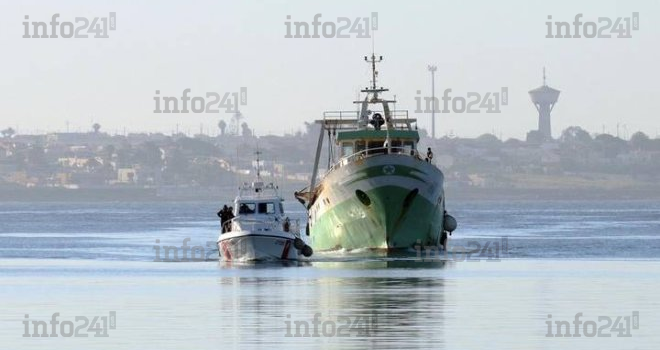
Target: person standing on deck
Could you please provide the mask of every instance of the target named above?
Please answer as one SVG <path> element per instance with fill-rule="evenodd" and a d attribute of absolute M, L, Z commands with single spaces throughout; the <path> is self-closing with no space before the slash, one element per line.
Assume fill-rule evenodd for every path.
<path fill-rule="evenodd" d="M 433 157 L 433 153 L 430 147 L 428 147 L 426 158 L 427 162 L 432 163 Z"/>
<path fill-rule="evenodd" d="M 226 228 L 226 232 L 232 231 L 231 230 L 231 222 L 234 218 L 233 207 L 229 207 L 227 211 L 227 219 L 225 223 Z"/>
<path fill-rule="evenodd" d="M 221 218 L 222 233 L 225 233 L 226 231 L 226 222 L 229 218 L 229 210 L 227 206 L 228 205 L 224 205 L 222 209 L 217 213 L 217 216 Z"/>

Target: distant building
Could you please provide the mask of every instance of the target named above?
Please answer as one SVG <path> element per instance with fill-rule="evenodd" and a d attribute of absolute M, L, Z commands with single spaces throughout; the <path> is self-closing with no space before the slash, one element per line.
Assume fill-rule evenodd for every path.
<path fill-rule="evenodd" d="M 543 85 L 535 89 L 529 91 L 531 99 L 539 114 L 538 121 L 538 131 L 545 140 L 552 140 L 551 121 L 551 112 L 559 97 L 560 91 L 546 85 L 545 67 L 543 70 Z"/>
<path fill-rule="evenodd" d="M 117 183 L 128 184 L 133 184 L 137 182 L 137 172 L 135 168 L 131 167 L 132 168 L 121 168 L 117 169 Z"/>

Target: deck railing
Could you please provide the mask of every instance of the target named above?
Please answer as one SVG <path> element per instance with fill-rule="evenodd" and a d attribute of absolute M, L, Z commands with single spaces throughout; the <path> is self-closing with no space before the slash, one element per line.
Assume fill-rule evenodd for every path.
<path fill-rule="evenodd" d="M 390 147 L 388 150 L 388 147 L 381 147 L 379 148 L 373 148 L 362 150 L 347 156 L 343 157 L 333 164 L 327 172 L 328 173 L 334 170 L 342 167 L 348 164 L 358 160 L 365 159 L 370 157 L 388 154 L 397 154 L 412 157 L 420 161 L 424 161 L 417 150 L 403 147 Z"/>
<path fill-rule="evenodd" d="M 319 122 L 332 125 L 338 129 L 346 128 L 347 129 L 354 129 L 360 116 L 360 111 L 328 111 L 323 113 L 323 120 Z M 391 121 L 394 129 L 405 129 L 412 130 L 414 125 L 418 121 L 413 118 L 409 118 L 407 110 L 390 110 Z M 380 113 L 384 115 L 384 112 L 379 112 L 375 111 L 374 113 Z"/>
<path fill-rule="evenodd" d="M 256 218 L 249 216 L 243 216 L 239 215 L 230 220 L 225 222 L 225 225 L 231 228 L 231 231 L 267 231 L 283 231 L 285 221 L 275 217 L 261 218 Z M 298 237 L 300 233 L 300 223 L 298 219 L 289 221 L 289 230 L 287 231 Z"/>

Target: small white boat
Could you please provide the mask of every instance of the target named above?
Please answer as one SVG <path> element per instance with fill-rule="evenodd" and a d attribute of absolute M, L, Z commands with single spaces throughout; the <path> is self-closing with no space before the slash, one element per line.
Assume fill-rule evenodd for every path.
<path fill-rule="evenodd" d="M 224 261 L 286 260 L 297 260 L 300 256 L 310 257 L 313 252 L 311 247 L 305 243 L 300 234 L 300 226 L 298 220 L 291 220 L 284 214 L 283 200 L 279 195 L 276 187 L 271 183 L 266 185 L 259 180 L 250 184 L 246 183 L 239 188 L 239 193 L 234 202 L 233 218 L 225 223 L 226 230 L 219 237 L 217 241 L 220 259 Z"/>

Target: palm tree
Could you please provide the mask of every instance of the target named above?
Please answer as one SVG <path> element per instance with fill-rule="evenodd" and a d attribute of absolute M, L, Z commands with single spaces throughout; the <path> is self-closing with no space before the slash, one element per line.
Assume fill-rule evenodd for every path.
<path fill-rule="evenodd" d="M 221 132 L 221 135 L 225 136 L 225 131 L 227 126 L 226 122 L 224 120 L 220 120 L 218 124 L 218 126 Z"/>
<path fill-rule="evenodd" d="M 97 123 L 94 123 L 92 126 L 93 129 L 95 134 L 98 134 L 101 127 L 101 125 Z"/>

